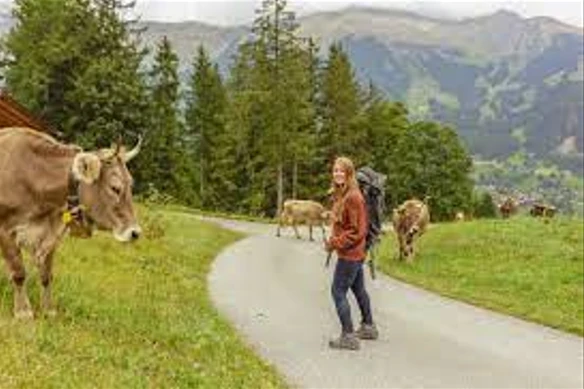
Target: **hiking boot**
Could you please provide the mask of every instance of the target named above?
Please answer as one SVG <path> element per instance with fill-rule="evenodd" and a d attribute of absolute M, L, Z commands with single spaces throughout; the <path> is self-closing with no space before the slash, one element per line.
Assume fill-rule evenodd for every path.
<path fill-rule="evenodd" d="M 360 339 L 367 340 L 374 340 L 378 339 L 379 335 L 378 331 L 375 325 L 376 324 L 366 324 L 362 323 L 360 327 L 356 332 L 356 336 Z"/>
<path fill-rule="evenodd" d="M 360 348 L 359 340 L 354 333 L 350 333 L 346 334 L 344 332 L 339 338 L 329 341 L 329 347 L 335 349 L 359 350 Z"/>

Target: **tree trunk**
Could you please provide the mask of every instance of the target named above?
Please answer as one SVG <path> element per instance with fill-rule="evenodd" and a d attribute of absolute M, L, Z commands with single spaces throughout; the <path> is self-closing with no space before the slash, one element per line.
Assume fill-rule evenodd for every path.
<path fill-rule="evenodd" d="M 278 217 L 281 213 L 283 200 L 283 164 L 280 162 L 278 165 L 278 177 L 277 198 L 277 215 Z"/>
<path fill-rule="evenodd" d="M 201 158 L 199 162 L 199 193 L 201 205 L 203 207 L 206 205 L 204 199 L 204 188 L 205 190 L 204 183 L 204 165 L 203 167 L 204 162 L 202 158 Z"/>
<path fill-rule="evenodd" d="M 293 167 L 293 173 L 292 192 L 292 197 L 293 199 L 297 199 L 297 187 L 298 181 L 297 183 L 298 169 L 298 163 L 295 159 Z"/>

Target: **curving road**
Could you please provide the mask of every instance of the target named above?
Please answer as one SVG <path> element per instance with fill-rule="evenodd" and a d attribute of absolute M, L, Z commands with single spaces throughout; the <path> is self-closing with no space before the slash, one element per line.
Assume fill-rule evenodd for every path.
<path fill-rule="evenodd" d="M 285 230 L 283 238 L 275 238 L 275 226 L 207 218 L 225 227 L 248 233 L 249 237 L 225 249 L 218 257 L 209 276 L 210 292 L 215 305 L 262 356 L 276 366 L 293 386 L 308 388 L 579 388 L 584 388 L 584 338 L 571 335 L 441 297 L 381 275 L 374 281 L 367 279 L 375 319 L 380 330 L 380 340 L 372 342 L 362 342 L 359 352 L 329 350 L 328 338 L 338 334 L 339 328 L 329 290 L 334 265 L 325 270 L 322 244 L 293 239 L 291 230 Z M 355 302 L 351 297 L 354 322 L 359 319 Z M 308 235 L 304 227 L 300 234 Z"/>

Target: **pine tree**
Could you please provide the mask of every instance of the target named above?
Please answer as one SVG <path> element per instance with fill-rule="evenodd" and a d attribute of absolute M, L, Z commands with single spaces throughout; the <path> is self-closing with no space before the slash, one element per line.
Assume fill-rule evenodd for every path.
<path fill-rule="evenodd" d="M 103 0 L 85 0 L 61 2 L 34 0 L 17 0 L 13 11 L 16 21 L 16 28 L 9 33 L 3 48 L 6 56 L 13 59 L 4 69 L 7 90 L 18 100 L 63 133 L 66 140 L 75 141 L 89 147 L 107 146 L 120 135 L 137 135 L 147 124 L 140 112 L 144 110 L 145 87 L 138 69 L 144 53 L 138 49 L 138 34 L 133 28 L 133 22 L 120 20 L 119 13 L 132 5 L 123 1 Z"/>
<path fill-rule="evenodd" d="M 231 76 L 228 83 L 228 108 L 226 118 L 226 138 L 230 139 L 231 158 L 225 163 L 232 167 L 230 181 L 234 188 L 234 196 L 237 200 L 237 211 L 256 214 L 261 213 L 265 203 L 266 193 L 266 160 L 262 148 L 264 130 L 265 113 L 269 103 L 268 89 L 264 75 L 267 74 L 265 52 L 251 41 L 240 45 L 236 59 L 231 71 Z"/>
<path fill-rule="evenodd" d="M 329 48 L 328 57 L 321 75 L 319 101 L 318 100 L 321 124 L 318 133 L 318 143 L 321 154 L 321 158 L 319 162 L 319 186 L 324 189 L 330 180 L 330 172 L 334 159 L 341 155 L 349 156 L 358 165 L 366 161 L 364 146 L 364 129 L 359 128 L 361 107 L 359 86 L 357 82 L 349 59 L 339 43 L 332 43 Z"/>
<path fill-rule="evenodd" d="M 199 194 L 202 206 L 206 208 L 219 208 L 229 187 L 229 179 L 224 166 L 226 157 L 221 149 L 230 147 L 225 132 L 226 93 L 217 66 L 212 64 L 204 47 L 200 46 L 196 57 L 193 62 L 193 71 L 189 83 L 189 89 L 187 99 L 186 124 L 192 150 L 191 160 L 194 165 L 198 166 L 197 178 Z"/>
<path fill-rule="evenodd" d="M 277 180 L 276 193 L 276 214 L 279 214 L 284 195 L 284 168 L 286 163 L 290 158 L 290 141 L 294 142 L 293 132 L 295 128 L 293 113 L 295 100 L 293 96 L 296 84 L 287 81 L 294 71 L 294 65 L 296 61 L 298 42 L 296 32 L 298 25 L 295 19 L 295 14 L 286 10 L 286 0 L 264 0 L 261 7 L 258 11 L 259 16 L 254 23 L 253 30 L 255 37 L 255 49 L 261 52 L 260 57 L 266 63 L 259 63 L 257 70 L 264 73 L 260 76 L 265 80 L 264 89 L 271 103 L 265 109 L 263 142 L 263 153 L 267 160 L 267 166 L 276 168 L 275 176 Z"/>
<path fill-rule="evenodd" d="M 185 144 L 182 124 L 179 119 L 177 108 L 179 97 L 178 59 L 167 37 L 163 37 L 157 47 L 153 66 L 149 73 L 151 86 L 151 104 L 153 116 L 151 127 L 147 135 L 148 141 L 148 159 L 150 182 L 158 189 L 188 203 L 194 203 L 193 180 L 192 166 L 187 159 L 187 152 Z"/>
<path fill-rule="evenodd" d="M 16 25 L 5 37 L 2 49 L 5 60 L 3 64 L 3 77 L 6 82 L 5 88 L 13 97 L 59 130 L 63 130 L 63 123 L 70 114 L 68 107 L 67 94 L 75 89 L 75 77 L 86 65 L 83 56 L 83 48 L 88 40 L 78 20 L 87 20 L 87 24 L 93 24 L 94 15 L 89 11 L 87 2 L 61 4 L 57 2 L 34 0 L 15 0 L 12 12 Z M 47 19 L 52 21 L 47 24 Z"/>
<path fill-rule="evenodd" d="M 282 96 L 285 104 L 280 114 L 284 120 L 284 132 L 288 138 L 288 150 L 289 154 L 287 162 L 292 168 L 290 185 L 291 189 L 290 194 L 292 198 L 312 198 L 312 192 L 308 186 L 310 182 L 310 172 L 317 152 L 316 141 L 316 70 L 318 62 L 316 55 L 317 48 L 311 39 L 302 40 L 303 45 L 286 51 L 283 56 L 282 66 L 284 75 L 283 87 L 288 93 Z"/>
<path fill-rule="evenodd" d="M 249 180 L 243 202 L 245 206 L 255 212 L 274 215 L 281 204 L 285 195 L 285 186 L 289 181 L 284 176 L 291 166 L 297 166 L 305 160 L 309 159 L 310 152 L 309 133 L 314 127 L 314 117 L 311 96 L 310 57 L 307 43 L 297 35 L 297 25 L 294 13 L 287 11 L 285 0 L 264 0 L 252 29 L 253 34 L 249 42 L 240 46 L 238 58 L 232 72 L 232 78 L 238 82 L 231 82 L 230 118 L 237 118 L 240 132 L 245 139 L 245 172 Z M 235 123 L 229 122 L 227 127 L 234 128 Z"/>

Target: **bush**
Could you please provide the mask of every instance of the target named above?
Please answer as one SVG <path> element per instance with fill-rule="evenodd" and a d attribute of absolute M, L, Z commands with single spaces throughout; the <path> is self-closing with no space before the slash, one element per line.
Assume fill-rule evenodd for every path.
<path fill-rule="evenodd" d="M 475 218 L 493 218 L 497 217 L 497 208 L 490 193 L 486 192 L 482 192 L 478 193 L 476 191 L 473 195 L 472 204 L 472 213 Z"/>
<path fill-rule="evenodd" d="M 154 240 L 162 238 L 165 234 L 166 224 L 161 212 L 158 210 L 162 206 L 173 204 L 176 202 L 173 197 L 158 190 L 153 184 L 149 184 L 147 189 L 144 193 L 137 197 L 138 202 L 142 203 L 144 206 L 140 215 L 140 223 L 142 227 L 144 239 Z"/>
<path fill-rule="evenodd" d="M 156 211 L 153 206 L 145 206 L 140 213 L 140 224 L 142 228 L 142 233 L 144 238 L 150 240 L 156 240 L 164 237 L 166 228 L 166 223 L 160 211 Z"/>
<path fill-rule="evenodd" d="M 147 189 L 141 194 L 137 197 L 137 201 L 142 203 L 148 206 L 157 206 L 175 204 L 176 202 L 173 196 L 167 194 L 160 191 L 151 183 L 149 183 Z"/>

